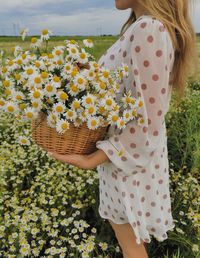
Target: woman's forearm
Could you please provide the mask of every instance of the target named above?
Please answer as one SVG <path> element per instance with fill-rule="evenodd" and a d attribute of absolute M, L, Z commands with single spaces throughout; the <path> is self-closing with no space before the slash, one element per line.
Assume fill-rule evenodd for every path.
<path fill-rule="evenodd" d="M 107 161 L 111 161 L 110 160 L 103 150 L 98 149 L 98 150 L 90 154 L 89 156 L 91 164 L 92 167 L 95 168 L 97 168 L 95 167 Z"/>

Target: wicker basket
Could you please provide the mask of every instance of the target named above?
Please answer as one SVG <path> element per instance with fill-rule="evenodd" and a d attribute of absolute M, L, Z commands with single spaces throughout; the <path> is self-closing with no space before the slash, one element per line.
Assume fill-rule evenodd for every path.
<path fill-rule="evenodd" d="M 85 121 L 80 127 L 75 127 L 71 122 L 69 129 L 65 133 L 61 134 L 58 133 L 55 128 L 49 127 L 47 123 L 46 114 L 42 112 L 40 112 L 38 117 L 32 121 L 32 137 L 35 142 L 41 147 L 46 150 L 56 152 L 60 154 L 90 154 L 96 150 L 97 150 L 96 146 L 96 142 L 103 139 L 107 131 L 109 126 L 100 127 L 95 130 L 90 130 L 87 126 Z"/>

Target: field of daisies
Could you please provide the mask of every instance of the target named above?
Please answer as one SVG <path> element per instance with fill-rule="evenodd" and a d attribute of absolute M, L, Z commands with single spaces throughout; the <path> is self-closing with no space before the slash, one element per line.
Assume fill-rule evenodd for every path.
<path fill-rule="evenodd" d="M 16 258 L 21 257 L 42 257 L 109 258 L 122 258 L 122 253 L 110 224 L 101 218 L 98 212 L 99 200 L 99 178 L 96 170 L 84 170 L 68 164 L 64 164 L 48 156 L 46 152 L 33 142 L 31 135 L 31 123 L 26 121 L 19 122 L 12 114 L 0 110 L 0 257 Z M 152 237 L 152 242 L 146 246 L 150 258 L 198 258 L 200 254 L 199 246 L 200 242 L 200 190 L 199 186 L 200 156 L 200 81 L 192 81 L 188 80 L 186 99 L 180 101 L 173 93 L 170 109 L 166 117 L 170 173 L 170 185 L 173 217 L 176 225 L 174 229 L 168 232 L 168 239 L 163 242 L 159 242 Z M 36 39 L 28 37 L 22 42 L 19 37 L 1 37 L 0 42 L 0 50 L 12 57 L 12 48 L 19 43 L 25 50 L 31 42 L 36 45 Z M 93 55 L 98 59 L 117 38 L 112 36 L 91 37 L 96 46 L 91 50 Z M 60 44 L 67 37 L 52 37 L 49 47 Z M 72 37 L 81 43 L 84 37 Z M 0 90 L 0 99 L 2 93 Z"/>

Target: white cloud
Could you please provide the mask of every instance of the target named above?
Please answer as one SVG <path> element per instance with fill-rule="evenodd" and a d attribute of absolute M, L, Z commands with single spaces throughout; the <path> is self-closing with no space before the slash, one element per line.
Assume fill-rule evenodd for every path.
<path fill-rule="evenodd" d="M 118 34 L 122 25 L 126 20 L 131 10 L 121 11 L 115 9 L 111 10 L 109 9 L 91 8 L 85 12 L 80 12 L 69 15 L 62 16 L 57 14 L 53 15 L 42 15 L 35 16 L 30 18 L 28 22 L 30 27 L 30 31 L 33 30 L 38 32 L 45 27 L 49 28 L 51 30 L 56 34 L 71 35 L 98 35 L 99 33 L 106 34 Z"/>

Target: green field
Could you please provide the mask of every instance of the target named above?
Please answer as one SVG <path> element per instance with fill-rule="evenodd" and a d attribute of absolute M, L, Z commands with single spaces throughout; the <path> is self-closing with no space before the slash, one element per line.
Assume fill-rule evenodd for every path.
<path fill-rule="evenodd" d="M 88 38 L 92 39 L 94 42 L 94 49 L 91 51 L 97 59 L 104 53 L 106 49 L 110 47 L 118 38 L 117 36 L 89 36 L 91 37 L 83 36 L 60 36 L 55 37 L 51 37 L 49 41 L 49 49 L 50 49 L 54 46 L 63 45 L 65 44 L 64 40 L 69 39 L 73 39 L 79 42 L 80 44 L 83 39 Z M 5 55 L 11 55 L 11 50 L 13 46 L 19 45 L 25 50 L 29 50 L 29 46 L 31 38 L 32 37 L 27 37 L 23 42 L 21 38 L 22 37 L 0 37 L 0 50 L 4 50 L 5 51 Z"/>

